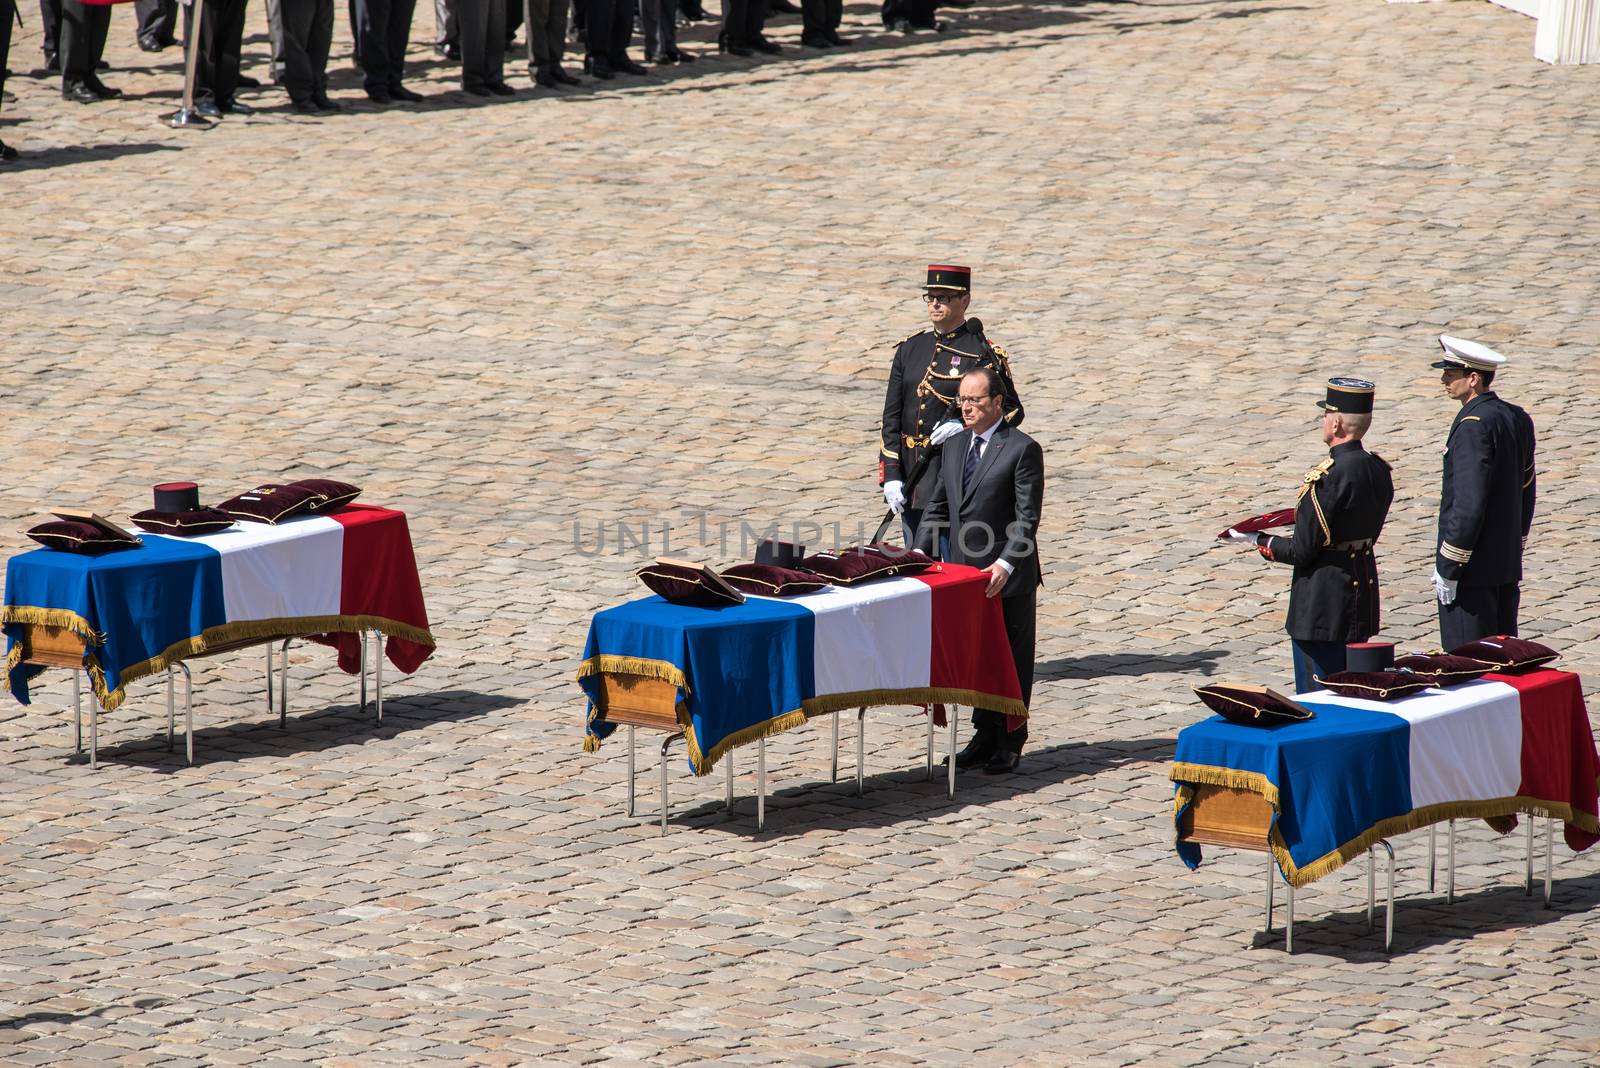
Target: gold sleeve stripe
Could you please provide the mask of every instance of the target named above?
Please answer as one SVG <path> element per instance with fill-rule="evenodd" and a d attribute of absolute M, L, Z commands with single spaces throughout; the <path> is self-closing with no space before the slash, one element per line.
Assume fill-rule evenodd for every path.
<path fill-rule="evenodd" d="M 1320 504 L 1320 500 L 1316 492 L 1316 487 L 1314 483 L 1309 483 L 1308 485 L 1320 527 L 1323 533 L 1325 546 L 1332 543 L 1331 531 Z"/>
<path fill-rule="evenodd" d="M 889 450 L 887 447 L 881 447 L 880 452 L 881 456 L 887 459 L 894 460 L 898 460 L 899 458 L 898 454 Z"/>
<path fill-rule="evenodd" d="M 1447 542 L 1442 542 L 1439 549 L 1439 554 L 1447 559 L 1464 565 L 1470 562 L 1472 550 L 1459 548 Z"/>
<path fill-rule="evenodd" d="M 1474 421 L 1481 421 L 1480 417 L 1474 416 L 1466 416 L 1461 419 L 1461 422 Z"/>

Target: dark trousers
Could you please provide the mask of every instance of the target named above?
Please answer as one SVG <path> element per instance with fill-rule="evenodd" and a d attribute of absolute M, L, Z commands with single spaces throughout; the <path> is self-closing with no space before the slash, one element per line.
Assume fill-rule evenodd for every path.
<path fill-rule="evenodd" d="M 280 0 L 283 35 L 283 82 L 291 99 L 297 102 L 310 102 L 314 97 L 326 94 L 327 78 L 326 70 L 331 46 L 334 17 L 332 0 Z"/>
<path fill-rule="evenodd" d="M 1291 639 L 1292 655 L 1295 678 L 1295 693 L 1304 693 L 1321 688 L 1315 681 L 1314 677 L 1325 678 L 1334 673 L 1345 670 L 1347 665 L 1347 655 L 1346 642 L 1336 641 Z"/>
<path fill-rule="evenodd" d="M 62 21 L 63 17 L 62 0 L 39 0 L 39 8 L 41 20 L 42 42 L 42 51 L 46 57 L 59 56 Z"/>
<path fill-rule="evenodd" d="M 437 33 L 435 42 L 439 47 L 454 43 L 459 43 L 459 31 L 456 14 L 456 0 L 434 0 Z"/>
<path fill-rule="evenodd" d="M 1446 652 L 1480 638 L 1501 635 L 1517 636 L 1518 632 L 1518 615 L 1520 603 L 1520 589 L 1517 583 L 1496 586 L 1482 587 L 1458 586 L 1456 599 L 1452 604 L 1439 606 L 1441 645 Z"/>
<path fill-rule="evenodd" d="M 567 0 L 529 0 L 529 6 L 533 22 L 528 31 L 535 66 L 542 71 L 559 67 L 562 61 L 567 30 Z"/>
<path fill-rule="evenodd" d="M 885 0 L 882 6 L 881 15 L 884 26 L 892 26 L 895 22 L 905 20 L 918 27 L 931 27 L 935 21 L 936 0 Z"/>
<path fill-rule="evenodd" d="M 842 24 L 842 0 L 801 0 L 802 18 L 802 32 L 804 36 L 823 35 L 836 30 Z"/>
<path fill-rule="evenodd" d="M 109 6 L 84 4 L 76 0 L 64 0 L 62 7 L 62 20 L 60 40 L 63 90 L 68 90 L 80 86 L 92 86 L 99 83 L 95 68 L 103 53 L 110 21 L 111 10 Z"/>
<path fill-rule="evenodd" d="M 1024 705 L 1031 706 L 1031 692 L 1033 680 L 1036 631 L 1036 588 L 1030 588 L 1025 593 L 1001 598 L 1002 611 Z M 1027 723 L 1008 733 L 1005 713 L 986 709 L 973 709 L 974 735 L 990 737 L 997 748 L 1020 753 L 1028 735 Z"/>
<path fill-rule="evenodd" d="M 723 37 L 729 45 L 747 46 L 762 36 L 766 14 L 766 0 L 724 0 Z"/>
<path fill-rule="evenodd" d="M 463 89 L 481 89 L 504 83 L 504 58 L 506 41 L 505 18 L 505 0 L 457 0 L 456 13 L 463 74 Z"/>
<path fill-rule="evenodd" d="M 404 59 L 414 13 L 415 0 L 356 0 L 357 16 L 355 27 L 361 65 L 364 73 L 363 86 L 367 91 L 385 91 L 402 87 Z"/>
<path fill-rule="evenodd" d="M 13 25 L 16 17 L 15 12 L 15 0 L 0 0 L 0 92 L 3 92 L 8 67 L 9 53 Z"/>
<path fill-rule="evenodd" d="M 676 22 L 678 0 L 640 0 L 640 21 L 645 54 L 650 57 L 658 57 L 677 51 Z"/>
<path fill-rule="evenodd" d="M 634 12 L 634 0 L 587 0 L 587 54 L 592 57 L 601 57 L 614 64 L 627 59 L 626 50 L 631 38 Z"/>
<path fill-rule="evenodd" d="M 196 77 L 197 87 L 196 96 L 210 95 L 218 103 L 231 103 L 237 90 L 242 40 L 247 0 L 204 0 L 204 13 Z M 185 37 L 189 37 L 192 27 L 192 6 L 182 7 Z"/>
<path fill-rule="evenodd" d="M 137 37 L 143 39 L 147 38 L 162 44 L 172 44 L 176 38 L 177 0 L 135 0 L 134 8 L 137 19 Z"/>

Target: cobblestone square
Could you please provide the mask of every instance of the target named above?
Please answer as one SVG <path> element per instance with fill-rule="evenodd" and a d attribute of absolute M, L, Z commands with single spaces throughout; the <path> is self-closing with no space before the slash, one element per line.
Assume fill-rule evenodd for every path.
<path fill-rule="evenodd" d="M 1523 587 L 1523 626 L 1600 694 L 1600 482 L 1594 462 L 1600 69 L 1535 63 L 1532 21 L 1485 2 L 1154 0 L 1025 4 L 979 0 L 939 36 L 883 33 L 873 4 L 846 6 L 847 50 L 801 50 L 797 18 L 768 22 L 785 54 L 763 62 L 716 56 L 713 23 L 683 33 L 699 62 L 575 91 L 535 91 L 515 60 L 516 99 L 469 103 L 418 9 L 410 57 L 423 105 L 379 110 L 361 97 L 339 5 L 332 94 L 353 106 L 325 119 L 289 114 L 282 92 L 256 91 L 259 112 L 203 131 L 167 129 L 181 59 L 137 51 L 129 9 L 114 10 L 105 79 L 127 98 L 84 108 L 39 78 L 37 11 L 14 41 L 1 136 L 25 155 L 0 169 L 0 544 L 12 555 L 52 503 L 127 516 L 159 481 L 193 477 L 210 499 L 282 474 L 344 478 L 409 516 L 439 651 L 415 676 L 389 679 L 383 724 L 364 716 L 326 649 L 296 647 L 289 729 L 264 708 L 258 652 L 196 661 L 196 763 L 164 748 L 162 687 L 147 681 L 101 723 L 99 771 L 72 760 L 70 681 L 53 671 L 28 705 L 0 704 L 0 1062 L 21 1065 L 1189 1065 L 1591 1065 L 1600 1060 L 1600 1024 L 1584 1006 L 1600 975 L 1600 857 L 1557 848 L 1553 907 L 1522 894 L 1522 838 L 1461 822 L 1456 903 L 1426 888 L 1426 834 L 1400 837 L 1395 949 L 1365 928 L 1365 867 L 1355 862 L 1298 895 L 1295 955 L 1261 928 L 1262 856 L 1214 849 L 1192 874 L 1173 855 L 1168 765 L 1178 730 L 1206 715 L 1189 688 L 1208 678 L 1288 686 L 1287 572 L 1213 541 L 1227 520 L 1289 505 L 1303 471 L 1323 456 L 1312 406 L 1330 374 L 1359 373 L 1379 384 L 1371 447 L 1393 463 L 1396 498 L 1379 549 L 1386 637 L 1414 649 L 1438 642 L 1430 584 L 1441 445 L 1454 410 L 1429 366 L 1440 331 L 1483 340 L 1511 358 L 1495 387 L 1539 427 L 1539 504 Z M 1047 467 L 1033 733 L 1018 776 L 964 776 L 954 801 L 923 777 L 921 712 L 888 709 L 869 716 L 867 794 L 854 796 L 852 725 L 845 725 L 842 781 L 831 784 L 825 720 L 768 743 L 768 828 L 754 831 L 754 751 L 739 750 L 736 809 L 723 813 L 721 775 L 695 780 L 674 751 L 670 833 L 654 824 L 655 750 L 640 744 L 640 818 L 626 818 L 622 738 L 585 755 L 576 669 L 592 613 L 641 593 L 624 528 L 660 552 L 733 563 L 742 522 L 873 528 L 882 511 L 873 464 L 892 344 L 923 322 L 919 272 L 933 261 L 974 266 L 974 313 L 1007 350 Z M 250 5 L 245 70 L 265 74 L 264 5 Z"/>

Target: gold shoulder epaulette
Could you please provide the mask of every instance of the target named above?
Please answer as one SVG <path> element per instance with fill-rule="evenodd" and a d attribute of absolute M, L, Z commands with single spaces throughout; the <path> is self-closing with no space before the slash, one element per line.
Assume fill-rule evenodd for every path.
<path fill-rule="evenodd" d="M 1009 354 L 1003 346 L 990 342 L 989 345 L 999 360 L 1003 374 L 1008 378 L 1012 377 L 1009 362 Z"/>
<path fill-rule="evenodd" d="M 895 342 L 893 346 L 897 349 L 901 345 L 915 337 L 926 332 L 926 329 L 918 329 Z"/>
<path fill-rule="evenodd" d="M 1317 482 L 1333 467 L 1335 462 L 1332 456 L 1324 459 L 1317 465 L 1308 471 L 1303 478 L 1304 483 L 1309 484 Z"/>

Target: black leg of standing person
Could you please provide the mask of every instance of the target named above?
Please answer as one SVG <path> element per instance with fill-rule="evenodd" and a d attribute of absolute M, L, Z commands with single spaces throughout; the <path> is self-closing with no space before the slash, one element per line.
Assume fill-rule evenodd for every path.
<path fill-rule="evenodd" d="M 175 42 L 176 0 L 135 0 L 134 7 L 137 21 L 136 38 L 138 46 L 143 50 L 149 52 L 159 51 Z"/>
<path fill-rule="evenodd" d="M 3 100 L 4 88 L 8 66 L 12 29 L 16 16 L 15 0 L 0 0 L 0 100 Z M 16 150 L 0 140 L 0 163 L 15 159 L 17 155 Z"/>
<path fill-rule="evenodd" d="M 200 0 L 206 5 L 200 36 L 205 68 L 209 78 L 205 86 L 214 103 L 223 110 L 232 107 L 237 89 L 246 5 L 246 0 Z"/>
<path fill-rule="evenodd" d="M 39 0 L 42 36 L 41 43 L 46 69 L 51 70 L 60 70 L 60 51 L 62 15 L 62 0 Z"/>
<path fill-rule="evenodd" d="M 613 30 L 613 21 L 618 18 L 617 11 L 619 0 L 586 0 L 584 7 L 585 17 L 586 69 L 596 77 L 604 79 L 614 76 L 608 52 Z"/>
<path fill-rule="evenodd" d="M 64 0 L 61 37 L 62 91 L 63 98 L 82 103 L 89 103 L 122 95 L 120 91 L 111 89 L 99 81 L 96 68 L 104 49 L 110 18 L 110 6 L 85 4 L 78 0 Z"/>

